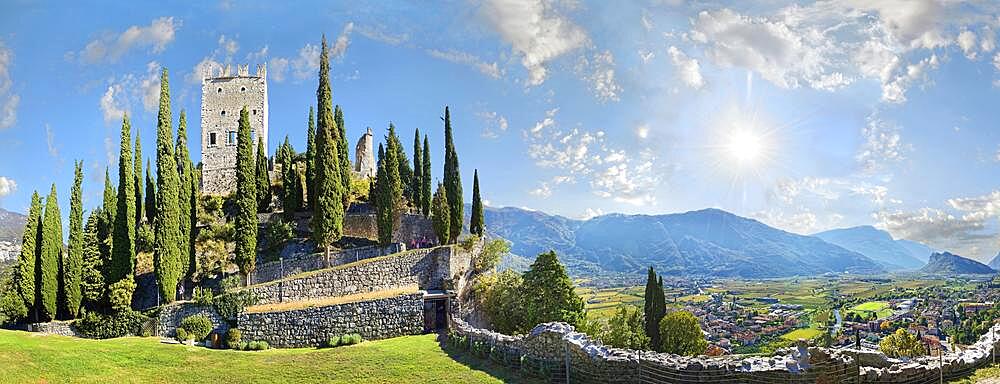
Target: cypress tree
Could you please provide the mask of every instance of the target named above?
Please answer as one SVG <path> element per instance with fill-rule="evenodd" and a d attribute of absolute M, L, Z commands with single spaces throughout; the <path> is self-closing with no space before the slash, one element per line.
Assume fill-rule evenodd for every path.
<path fill-rule="evenodd" d="M 98 238 L 100 242 L 99 247 L 102 260 L 101 269 L 104 281 L 109 285 L 113 283 L 112 276 L 112 258 L 114 223 L 116 217 L 117 205 L 117 198 L 109 174 L 108 168 L 106 166 L 104 196 L 101 215 L 99 216 L 98 227 Z"/>
<path fill-rule="evenodd" d="M 450 121 L 450 111 L 446 105 L 445 114 L 445 150 L 444 181 L 451 215 L 449 235 L 450 234 L 449 243 L 455 243 L 462 230 L 464 205 L 463 204 L 462 189 L 458 159 L 452 136 L 452 129 Z"/>
<path fill-rule="evenodd" d="M 188 275 L 189 260 L 193 251 L 192 242 L 192 235 L 194 227 L 190 219 L 192 212 L 191 200 L 194 192 L 191 183 L 193 168 L 189 155 L 186 128 L 186 114 L 183 108 L 180 112 L 175 151 L 175 161 L 178 172 L 178 198 L 177 202 L 178 212 L 179 244 L 178 242 L 180 277 Z"/>
<path fill-rule="evenodd" d="M 145 175 L 145 200 L 144 205 L 145 221 L 151 225 L 153 224 L 156 211 L 156 183 L 152 176 L 150 164 L 150 161 L 147 157 Z"/>
<path fill-rule="evenodd" d="M 413 171 L 409 164 L 410 160 L 405 152 L 404 147 L 395 130 L 394 124 L 389 123 L 389 132 L 386 139 L 387 143 L 386 150 L 394 153 L 395 159 L 391 164 L 397 164 L 397 168 L 396 172 L 399 176 L 401 191 L 401 196 L 412 201 L 414 194 L 412 188 Z M 402 198 L 399 201 L 402 208 Z"/>
<path fill-rule="evenodd" d="M 447 194 L 444 185 L 439 182 L 433 198 L 432 215 L 432 225 L 437 236 L 440 244 L 446 244 L 450 238 L 450 209 L 447 198 Z"/>
<path fill-rule="evenodd" d="M 352 170 L 349 158 L 349 152 L 343 113 L 340 105 L 335 105 L 334 119 L 337 129 L 337 134 L 338 152 L 343 191 L 343 205 L 346 210 L 350 205 L 351 172 Z"/>
<path fill-rule="evenodd" d="M 282 203 L 285 216 L 288 220 L 294 218 L 294 213 L 302 208 L 302 193 L 301 186 L 298 181 L 298 177 L 294 162 L 295 151 L 289 142 L 287 135 L 284 142 L 279 149 L 278 154 L 279 160 L 282 164 Z"/>
<path fill-rule="evenodd" d="M 427 135 L 425 133 L 423 142 L 423 146 L 421 188 L 421 203 L 420 205 L 423 215 L 426 216 L 430 214 L 432 196 L 431 191 L 431 167 L 429 143 Z"/>
<path fill-rule="evenodd" d="M 315 161 L 316 153 L 315 146 L 316 132 L 314 116 L 314 109 L 311 105 L 309 112 L 307 131 L 306 166 L 306 191 L 308 208 L 313 209 L 315 205 L 316 196 L 315 187 Z"/>
<path fill-rule="evenodd" d="M 41 311 L 45 318 L 55 319 L 57 312 L 59 261 L 62 250 L 62 236 L 61 215 L 59 209 L 55 184 L 53 183 L 49 194 L 46 200 L 46 206 L 42 222 L 42 233 L 41 250 L 39 259 L 40 277 L 39 284 Z"/>
<path fill-rule="evenodd" d="M 271 196 L 270 183 L 268 175 L 268 161 L 265 152 L 262 138 L 258 137 L 255 165 L 255 178 L 258 203 L 258 211 L 263 213 L 270 211 Z"/>
<path fill-rule="evenodd" d="M 68 247 L 63 264 L 62 278 L 63 290 L 65 294 L 65 304 L 63 311 L 71 318 L 77 317 L 82 298 L 81 294 L 82 266 L 84 248 L 83 229 L 82 185 L 83 177 L 82 166 L 84 162 L 80 161 L 75 164 L 75 173 L 74 182 L 71 192 Z"/>
<path fill-rule="evenodd" d="M 179 177 L 172 134 L 172 116 L 170 106 L 169 81 L 167 69 L 163 68 L 161 75 L 160 101 L 157 124 L 157 160 L 156 215 L 154 221 L 155 244 L 154 249 L 154 265 L 160 297 L 167 302 L 172 302 L 176 296 L 176 289 L 182 272 L 181 255 L 180 213 L 178 200 L 180 195 Z"/>
<path fill-rule="evenodd" d="M 102 272 L 103 266 L 103 262 L 100 251 L 100 241 L 98 231 L 100 219 L 103 213 L 100 207 L 91 212 L 83 229 L 83 249 L 81 271 L 81 301 L 83 306 L 92 310 L 98 308 L 104 297 L 105 287 L 105 281 Z"/>
<path fill-rule="evenodd" d="M 126 278 L 131 278 L 134 272 L 135 262 L 135 210 L 134 179 L 132 173 L 130 130 L 129 120 L 127 114 L 123 118 L 119 163 L 119 175 L 116 216 L 114 222 L 112 256 L 112 282 L 116 282 Z"/>
<path fill-rule="evenodd" d="M 382 143 L 379 143 L 379 146 L 377 154 L 377 163 L 379 163 L 383 162 L 383 161 L 385 154 L 384 148 Z"/>
<path fill-rule="evenodd" d="M 197 237 L 197 225 L 198 221 L 197 210 L 200 193 L 200 174 L 189 161 L 189 164 L 192 170 L 189 187 L 191 192 L 189 201 L 187 202 L 190 208 L 190 215 L 187 219 L 191 229 L 189 240 L 189 246 L 188 253 L 189 257 L 186 263 L 182 258 L 181 263 L 187 265 L 186 271 L 188 276 L 193 276 L 198 269 L 198 261 L 195 249 L 195 244 Z"/>
<path fill-rule="evenodd" d="M 38 257 L 41 246 L 40 232 L 42 221 L 42 207 L 40 195 L 35 190 L 33 194 L 22 238 L 21 251 L 18 258 L 18 263 L 14 273 L 15 286 L 19 296 L 29 310 L 35 309 L 35 316 L 37 321 L 36 292 L 36 274 L 38 267 Z"/>
<path fill-rule="evenodd" d="M 137 130 L 135 137 L 135 151 L 133 159 L 134 163 L 134 173 L 133 171 L 134 181 L 135 211 L 135 231 L 134 238 L 138 239 L 139 224 L 142 223 L 145 216 L 144 211 L 144 201 L 143 197 L 144 187 L 143 183 L 142 162 L 140 134 Z"/>
<path fill-rule="evenodd" d="M 246 278 L 247 286 L 251 281 L 251 274 L 255 268 L 257 233 L 257 205 L 258 199 L 253 150 L 248 110 L 245 106 L 240 112 L 239 127 L 237 138 L 236 177 L 236 204 L 237 210 L 235 222 L 236 243 L 235 256 L 235 261 L 240 271 Z"/>
<path fill-rule="evenodd" d="M 382 193 L 385 193 L 383 206 L 379 209 L 383 209 L 383 219 L 385 222 L 385 228 L 390 238 L 396 227 L 403 205 L 403 197 L 406 184 L 403 180 L 400 174 L 400 153 L 399 148 L 402 144 L 395 135 L 394 126 L 390 122 L 384 161 L 386 172 L 386 183 Z M 403 156 L 402 163 L 408 163 L 408 159 Z"/>
<path fill-rule="evenodd" d="M 659 324 L 656 314 L 657 310 L 657 302 L 658 300 L 656 291 L 658 288 L 656 273 L 651 265 L 648 270 L 644 298 L 645 332 L 650 341 L 650 344 L 654 350 L 658 350 L 660 345 Z"/>
<path fill-rule="evenodd" d="M 311 224 L 313 231 L 314 242 L 320 247 L 325 248 L 328 264 L 330 245 L 339 240 L 343 231 L 343 218 L 344 214 L 343 197 L 344 193 L 338 142 L 334 140 L 339 136 L 333 111 L 331 90 L 329 80 L 329 58 L 328 47 L 324 36 L 322 42 L 319 76 L 319 83 L 317 91 L 317 123 L 315 188 L 317 197 Z"/>
<path fill-rule="evenodd" d="M 409 204 L 419 210 L 422 203 L 422 199 L 421 195 L 422 191 L 423 168 L 422 153 L 420 145 L 420 135 L 419 128 L 416 128 L 414 137 L 413 146 L 414 155 L 413 156 L 413 176 L 410 188 L 413 192 L 413 196 Z"/>
<path fill-rule="evenodd" d="M 474 170 L 473 197 L 471 210 L 470 229 L 470 233 L 483 236 L 485 232 L 484 217 L 483 207 L 480 195 L 479 181 L 478 176 L 478 170 Z"/>

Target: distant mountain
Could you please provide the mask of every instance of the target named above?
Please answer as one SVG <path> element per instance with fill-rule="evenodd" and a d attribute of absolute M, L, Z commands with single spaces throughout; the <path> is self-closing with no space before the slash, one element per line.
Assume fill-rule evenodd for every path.
<path fill-rule="evenodd" d="M 912 252 L 904 246 L 893 239 L 889 233 L 870 226 L 859 226 L 850 228 L 832 230 L 819 233 L 813 235 L 835 245 L 860 253 L 877 262 L 888 270 L 914 270 L 923 266 L 925 262 L 913 256 Z"/>
<path fill-rule="evenodd" d="M 7 241 L 16 244 L 20 244 L 23 236 L 23 233 L 26 220 L 26 216 L 19 213 L 8 211 L 0 207 L 0 241 Z"/>
<path fill-rule="evenodd" d="M 920 272 L 930 274 L 956 275 L 965 274 L 992 274 L 997 272 L 986 265 L 970 259 L 959 256 L 946 252 L 932 254 L 927 265 L 920 269 Z"/>
<path fill-rule="evenodd" d="M 651 264 L 661 273 L 677 275 L 684 274 L 737 277 L 779 277 L 830 273 L 881 273 L 885 269 L 865 256 L 813 237 L 794 234 L 776 229 L 754 220 L 740 217 L 724 211 L 713 209 L 666 215 L 605 215 L 586 220 L 576 220 L 535 211 L 507 207 L 485 209 L 486 227 L 491 234 L 511 240 L 513 253 L 529 258 L 551 249 L 556 251 L 573 274 L 581 275 L 608 272 L 642 273 Z"/>
<path fill-rule="evenodd" d="M 987 265 L 992 268 L 996 270 L 1000 270 L 1000 253 L 998 253 Z"/>
<path fill-rule="evenodd" d="M 938 251 L 921 243 L 904 239 L 895 240 L 895 242 L 904 248 L 915 258 L 920 260 L 925 263 L 929 260 L 930 255 Z"/>

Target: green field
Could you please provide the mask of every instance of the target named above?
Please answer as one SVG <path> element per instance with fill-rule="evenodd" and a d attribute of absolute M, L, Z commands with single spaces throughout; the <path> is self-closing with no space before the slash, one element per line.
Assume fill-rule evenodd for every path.
<path fill-rule="evenodd" d="M 824 331 L 814 328 L 801 328 L 789 332 L 781 336 L 782 339 L 790 340 L 795 341 L 801 338 L 802 339 L 810 340 L 822 334 Z"/>
<path fill-rule="evenodd" d="M 870 313 L 875 313 L 878 319 L 882 319 L 892 315 L 892 311 L 887 302 L 877 301 L 870 301 L 858 305 L 850 309 L 849 312 L 854 312 L 866 316 Z"/>
<path fill-rule="evenodd" d="M 294 349 L 245 352 L 218 350 L 160 343 L 156 338 L 126 338 L 107 340 L 91 340 L 57 336 L 45 336 L 24 332 L 0 330 L 0 368 L 0 381 L 7 383 L 187 383 L 194 382 L 261 383 L 324 382 L 355 383 L 390 383 L 409 382 L 432 383 L 494 383 L 523 381 L 518 374 L 512 374 L 493 364 L 462 354 L 443 350 L 432 335 L 411 336 L 363 343 L 357 345 L 328 349 Z"/>

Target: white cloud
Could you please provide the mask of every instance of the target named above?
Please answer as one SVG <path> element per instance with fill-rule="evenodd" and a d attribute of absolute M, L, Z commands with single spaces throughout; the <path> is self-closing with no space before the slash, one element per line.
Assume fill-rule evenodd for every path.
<path fill-rule="evenodd" d="M 55 135 L 48 123 L 46 123 L 45 126 L 46 142 L 49 155 L 58 161 L 62 162 L 59 155 L 59 151 L 55 143 Z"/>
<path fill-rule="evenodd" d="M 899 126 L 881 119 L 875 113 L 868 117 L 867 125 L 862 129 L 862 137 L 864 141 L 856 157 L 863 171 L 868 172 L 881 171 L 886 165 L 904 160 L 907 152 L 912 148 L 902 142 Z"/>
<path fill-rule="evenodd" d="M 174 40 L 176 31 L 181 25 L 180 20 L 176 20 L 172 17 L 161 17 L 153 20 L 148 26 L 133 25 L 119 34 L 111 33 L 88 43 L 83 50 L 79 52 L 79 57 L 84 63 L 115 62 L 133 48 L 150 47 L 153 53 L 161 53 L 169 43 Z"/>
<path fill-rule="evenodd" d="M 590 41 L 584 30 L 558 12 L 547 0 L 487 0 L 481 11 L 499 34 L 502 39 L 511 45 L 513 51 L 521 57 L 521 64 L 529 73 L 528 85 L 535 86 L 542 84 L 547 76 L 547 64 L 552 60 L 569 52 L 585 46 Z"/>
<path fill-rule="evenodd" d="M 508 124 L 507 118 L 494 111 L 491 112 L 483 111 L 476 114 L 479 118 L 483 120 L 485 124 L 481 137 L 492 139 L 497 138 L 508 130 Z"/>
<path fill-rule="evenodd" d="M 4 176 L 0 176 L 0 198 L 7 196 L 13 193 L 17 188 L 17 183 L 12 179 Z"/>
<path fill-rule="evenodd" d="M 19 105 L 20 95 L 11 92 L 13 82 L 10 73 L 10 68 L 13 64 L 14 55 L 12 50 L 6 47 L 3 41 L 0 39 L 0 130 L 12 127 L 16 124 L 17 118 L 17 109 Z"/>
<path fill-rule="evenodd" d="M 604 214 L 603 210 L 599 208 L 596 209 L 592 208 L 586 208 L 586 209 L 578 218 L 582 220 L 588 220 L 595 217 L 600 216 Z"/>
<path fill-rule="evenodd" d="M 689 57 L 681 50 L 674 46 L 668 47 L 668 54 L 676 70 L 677 77 L 686 85 L 695 89 L 700 89 L 704 86 L 705 82 L 700 71 L 700 66 L 698 60 Z"/>
<path fill-rule="evenodd" d="M 125 108 L 122 101 L 115 98 L 116 93 L 121 95 L 122 89 L 120 85 L 113 84 L 108 86 L 107 90 L 100 99 L 100 108 L 103 114 L 104 120 L 106 124 L 110 124 L 116 121 L 121 121 L 125 113 Z"/>
<path fill-rule="evenodd" d="M 117 78 L 109 80 L 107 88 L 98 102 L 106 124 L 119 124 L 124 114 L 134 110 L 133 106 L 142 105 L 143 110 L 147 112 L 156 112 L 159 106 L 161 65 L 157 62 L 153 61 L 146 64 L 145 72 L 139 74 L 127 73 Z"/>
<path fill-rule="evenodd" d="M 468 53 L 450 49 L 445 51 L 434 49 L 427 49 L 426 52 L 433 57 L 455 63 L 471 66 L 483 74 L 495 79 L 500 78 L 503 73 L 495 61 L 490 63 L 482 60 L 476 56 Z"/>
<path fill-rule="evenodd" d="M 971 59 L 975 59 L 977 54 L 976 50 L 976 36 L 974 32 L 968 30 L 964 30 L 958 35 L 957 42 L 959 46 L 967 58 Z"/>
<path fill-rule="evenodd" d="M 538 187 L 528 192 L 532 195 L 543 198 L 547 198 L 551 196 L 552 192 L 551 188 L 547 182 L 542 182 Z"/>
<path fill-rule="evenodd" d="M 636 136 L 640 138 L 640 139 L 644 139 L 648 138 L 650 130 L 650 128 L 648 124 L 644 123 L 638 126 L 635 131 Z"/>
<path fill-rule="evenodd" d="M 543 129 L 553 126 L 555 123 L 554 117 L 558 112 L 559 108 L 554 108 L 547 111 L 544 119 L 536 123 L 533 128 L 530 129 L 530 133 L 536 136 L 540 134 Z"/>
<path fill-rule="evenodd" d="M 235 54 L 239 51 L 239 45 L 237 41 L 231 38 L 228 38 L 224 35 L 220 35 L 218 42 L 218 46 L 223 49 L 223 51 L 227 56 L 231 56 Z"/>
<path fill-rule="evenodd" d="M 358 32 L 363 36 L 372 40 L 395 46 L 402 44 L 410 39 L 409 35 L 405 33 L 394 34 L 386 31 L 386 27 L 382 25 L 371 26 L 363 25 L 358 27 Z"/>
<path fill-rule="evenodd" d="M 159 63 L 152 61 L 147 64 L 147 71 L 144 77 L 140 79 L 139 89 L 143 106 L 145 111 L 150 112 L 158 110 L 159 104 L 161 80 L 160 78 L 161 72 L 161 67 Z"/>
<path fill-rule="evenodd" d="M 967 215 L 957 216 L 940 209 L 932 208 L 922 208 L 912 211 L 895 210 L 891 211 L 881 211 L 874 213 L 873 217 L 879 226 L 891 232 L 895 238 L 903 238 L 921 242 L 939 249 L 945 249 L 964 256 L 982 259 L 991 255 L 996 252 L 996 235 L 984 232 L 986 228 L 985 218 L 974 215 Z"/>
<path fill-rule="evenodd" d="M 615 77 L 614 60 L 614 56 L 610 51 L 596 53 L 590 61 L 582 57 L 577 70 L 584 72 L 584 77 L 588 82 L 592 91 L 597 99 L 602 102 L 619 100 L 622 88 L 617 82 Z"/>
<path fill-rule="evenodd" d="M 354 28 L 353 22 L 348 22 L 344 27 L 341 34 L 338 36 L 333 45 L 330 49 L 330 56 L 333 58 L 340 58 L 344 56 L 348 47 L 350 40 L 350 35 Z"/>

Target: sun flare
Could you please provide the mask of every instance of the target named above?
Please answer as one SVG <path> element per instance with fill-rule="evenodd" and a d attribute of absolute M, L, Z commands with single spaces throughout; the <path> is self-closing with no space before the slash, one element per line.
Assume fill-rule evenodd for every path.
<path fill-rule="evenodd" d="M 731 156 L 739 163 L 745 165 L 751 165 L 757 163 L 760 159 L 765 149 L 764 144 L 760 136 L 750 131 L 737 131 L 730 134 L 726 148 Z"/>

